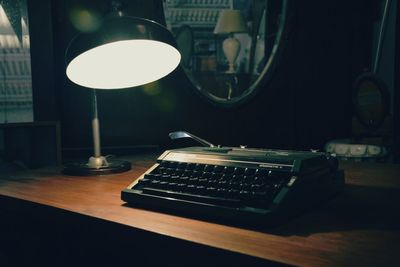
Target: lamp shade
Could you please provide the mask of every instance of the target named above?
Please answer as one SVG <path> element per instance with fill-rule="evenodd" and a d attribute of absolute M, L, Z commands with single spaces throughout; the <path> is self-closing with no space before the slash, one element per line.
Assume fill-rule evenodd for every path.
<path fill-rule="evenodd" d="M 247 32 L 247 26 L 242 14 L 240 10 L 236 10 L 226 9 L 220 12 L 214 32 L 216 34 L 238 33 L 243 32 Z"/>
<path fill-rule="evenodd" d="M 76 36 L 69 45 L 66 52 L 66 62 L 67 66 L 66 71 L 67 77 L 73 82 L 84 87 L 99 89 L 116 89 L 132 87 L 142 85 L 159 79 L 165 76 L 171 72 L 178 66 L 181 57 L 176 45 L 175 40 L 171 33 L 163 26 L 153 21 L 136 17 L 122 16 L 115 15 L 105 19 L 101 26 L 95 32 L 83 33 Z"/>

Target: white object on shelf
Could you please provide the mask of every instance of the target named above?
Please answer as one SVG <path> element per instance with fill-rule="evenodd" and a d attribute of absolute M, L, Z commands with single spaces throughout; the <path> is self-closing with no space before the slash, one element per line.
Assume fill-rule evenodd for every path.
<path fill-rule="evenodd" d="M 325 145 L 325 151 L 331 154 L 335 154 L 337 158 L 346 159 L 354 159 L 358 160 L 367 159 L 376 159 L 386 157 L 388 154 L 386 147 L 380 145 L 366 144 L 353 144 L 350 139 L 336 139 L 338 140 L 333 140 L 329 142 Z"/>

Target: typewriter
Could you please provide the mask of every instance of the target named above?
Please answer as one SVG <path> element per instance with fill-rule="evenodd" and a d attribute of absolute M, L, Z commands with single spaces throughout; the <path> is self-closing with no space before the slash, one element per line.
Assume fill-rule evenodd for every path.
<path fill-rule="evenodd" d="M 344 184 L 344 172 L 338 169 L 337 159 L 324 153 L 261 149 L 252 149 L 244 147 L 225 147 L 215 146 L 206 141 L 186 132 L 175 132 L 170 134 L 171 139 L 186 137 L 192 138 L 207 146 L 167 150 L 157 159 L 156 163 L 121 192 L 121 199 L 133 206 L 162 211 L 209 220 L 216 220 L 230 223 L 271 225 L 280 222 L 298 214 L 332 197 L 342 189 Z"/>

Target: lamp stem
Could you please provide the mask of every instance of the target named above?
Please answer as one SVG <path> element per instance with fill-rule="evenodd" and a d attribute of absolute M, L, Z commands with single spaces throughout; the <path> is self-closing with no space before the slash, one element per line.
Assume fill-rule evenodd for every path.
<path fill-rule="evenodd" d="M 99 123 L 97 107 L 97 98 L 96 89 L 93 89 L 92 92 L 92 110 L 93 114 L 92 123 L 92 129 L 94 149 L 94 157 L 98 158 L 99 157 L 101 156 L 100 143 L 100 134 Z"/>

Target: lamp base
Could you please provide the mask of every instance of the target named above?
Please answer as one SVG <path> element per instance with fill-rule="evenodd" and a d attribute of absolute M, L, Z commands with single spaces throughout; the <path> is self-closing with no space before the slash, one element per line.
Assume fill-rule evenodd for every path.
<path fill-rule="evenodd" d="M 65 164 L 63 167 L 62 173 L 67 175 L 78 176 L 92 176 L 109 174 L 125 172 L 131 169 L 131 163 L 127 161 L 107 159 L 107 165 L 102 166 L 98 168 L 96 168 L 89 166 L 88 162 L 74 162 Z"/>
<path fill-rule="evenodd" d="M 232 35 L 223 41 L 223 51 L 228 62 L 229 68 L 226 72 L 227 73 L 234 73 L 236 72 L 235 67 L 235 62 L 239 54 L 240 50 L 240 45 L 241 47 L 239 40 L 237 39 Z"/>

